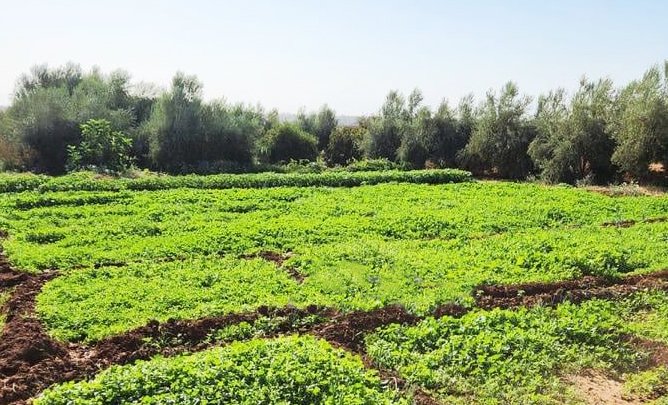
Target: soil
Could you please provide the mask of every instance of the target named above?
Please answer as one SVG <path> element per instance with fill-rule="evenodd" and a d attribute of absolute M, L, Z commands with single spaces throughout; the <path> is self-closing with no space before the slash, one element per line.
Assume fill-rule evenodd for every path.
<path fill-rule="evenodd" d="M 474 296 L 477 307 L 485 309 L 502 308 L 530 307 L 540 305 L 553 306 L 565 301 L 577 303 L 594 298 L 615 299 L 624 297 L 640 291 L 653 289 L 668 290 L 668 269 L 645 275 L 628 276 L 617 279 L 588 276 L 580 279 L 550 283 L 531 283 L 508 285 L 483 285 L 474 289 Z"/>
<path fill-rule="evenodd" d="M 566 380 L 573 388 L 579 398 L 588 404 L 595 405 L 605 404 L 616 405 L 631 405 L 640 404 L 643 402 L 630 398 L 625 398 L 622 393 L 623 384 L 622 382 L 595 371 L 588 371 L 584 373 L 567 377 Z"/>
<path fill-rule="evenodd" d="M 344 347 L 354 352 L 360 353 L 364 353 L 364 338 L 366 334 L 384 326 L 392 324 L 399 324 L 410 325 L 418 323 L 420 318 L 411 314 L 404 308 L 398 305 L 393 305 L 370 311 L 356 311 L 334 317 L 328 323 L 315 327 L 311 333 L 334 344 L 339 347 Z"/>
<path fill-rule="evenodd" d="M 17 286 L 12 295 L 3 307 L 3 311 L 6 315 L 6 321 L 0 339 L 0 404 L 13 403 L 19 403 L 42 390 L 54 382 L 72 379 L 78 377 L 78 371 L 68 354 L 67 346 L 50 338 L 39 321 L 34 315 L 34 300 L 43 283 L 56 274 L 48 274 L 40 276 L 27 276 L 21 285 Z"/>

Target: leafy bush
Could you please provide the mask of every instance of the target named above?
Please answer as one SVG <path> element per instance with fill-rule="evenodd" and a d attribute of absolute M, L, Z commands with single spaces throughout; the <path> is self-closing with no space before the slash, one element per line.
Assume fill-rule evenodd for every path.
<path fill-rule="evenodd" d="M 405 165 L 391 161 L 387 159 L 380 158 L 378 159 L 365 159 L 353 162 L 344 168 L 346 171 L 355 172 L 380 171 L 399 170 L 409 170 Z"/>
<path fill-rule="evenodd" d="M 363 155 L 362 144 L 364 133 L 363 129 L 356 127 L 338 127 L 331 135 L 325 151 L 325 159 L 330 166 L 338 165 L 343 166 L 357 160 L 361 159 Z"/>
<path fill-rule="evenodd" d="M 92 168 L 103 171 L 119 172 L 128 168 L 132 161 L 129 155 L 131 144 L 131 139 L 121 132 L 113 130 L 110 122 L 106 120 L 96 120 L 92 119 L 81 125 L 81 142 L 77 145 L 72 145 L 68 146 L 68 169 L 71 171 Z"/>
<path fill-rule="evenodd" d="M 272 163 L 285 162 L 304 159 L 309 160 L 315 160 L 317 153 L 317 142 L 314 136 L 302 130 L 297 126 L 293 124 L 284 123 L 268 131 L 263 142 L 261 149 L 262 155 L 265 160 Z"/>

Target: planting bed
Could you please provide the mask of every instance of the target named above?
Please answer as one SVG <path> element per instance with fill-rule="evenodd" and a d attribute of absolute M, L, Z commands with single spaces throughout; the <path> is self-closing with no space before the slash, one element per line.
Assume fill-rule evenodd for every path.
<path fill-rule="evenodd" d="M 659 400 L 668 388 L 661 377 L 668 364 L 668 237 L 667 196 L 611 197 L 568 187 L 488 182 L 441 184 L 431 176 L 426 184 L 387 183 L 354 187 L 321 187 L 321 180 L 307 180 L 318 187 L 266 187 L 249 181 L 246 188 L 223 189 L 237 181 L 192 179 L 178 187 L 178 179 L 161 180 L 162 186 L 131 186 L 132 182 L 76 183 L 68 190 L 67 181 L 41 178 L 26 191 L 1 194 L 0 215 L 4 253 L 0 259 L 0 320 L 4 323 L 0 343 L 0 403 L 20 403 L 34 399 L 43 404 L 88 403 L 226 403 L 466 403 L 580 403 L 587 400 L 572 385 L 586 372 L 620 381 L 625 401 Z"/>

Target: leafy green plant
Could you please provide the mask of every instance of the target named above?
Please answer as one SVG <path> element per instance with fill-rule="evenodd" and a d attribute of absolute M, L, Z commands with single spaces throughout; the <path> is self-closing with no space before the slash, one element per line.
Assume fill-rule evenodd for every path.
<path fill-rule="evenodd" d="M 141 361 L 131 366 L 116 366 L 103 372 L 90 382 L 68 383 L 49 389 L 36 399 L 36 405 L 50 405 L 76 403 L 162 404 L 169 403 L 189 404 L 214 403 L 274 403 L 297 404 L 336 403 L 375 404 L 409 404 L 395 391 L 383 387 L 376 373 L 365 369 L 360 359 L 341 350 L 332 348 L 328 343 L 311 337 L 287 337 L 274 340 L 256 340 L 244 343 L 234 343 L 226 347 L 175 358 L 158 358 L 147 362 Z"/>
<path fill-rule="evenodd" d="M 132 162 L 129 152 L 131 147 L 131 139 L 119 131 L 115 131 L 109 121 L 101 119 L 91 119 L 81 125 L 81 135 L 82 139 L 78 145 L 72 145 L 68 146 L 68 168 L 70 171 L 94 168 L 93 169 L 101 171 L 121 172 L 129 167 Z"/>

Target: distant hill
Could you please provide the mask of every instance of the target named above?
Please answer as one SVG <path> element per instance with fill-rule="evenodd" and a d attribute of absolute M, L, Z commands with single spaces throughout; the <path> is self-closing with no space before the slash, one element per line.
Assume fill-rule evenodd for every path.
<path fill-rule="evenodd" d="M 346 126 L 354 126 L 358 124 L 360 117 L 358 116 L 341 115 L 337 117 L 339 125 Z M 279 113 L 279 120 L 283 122 L 293 122 L 297 120 L 297 114 L 283 113 Z"/>

